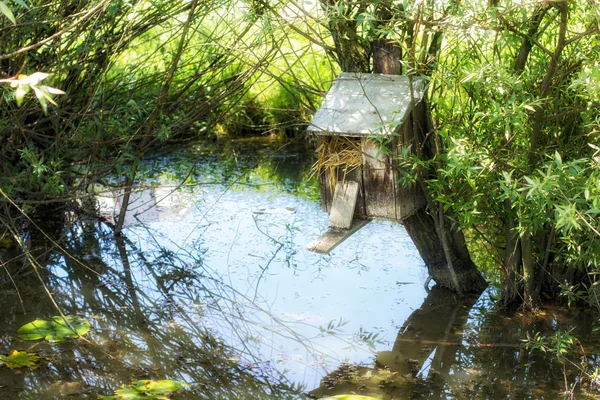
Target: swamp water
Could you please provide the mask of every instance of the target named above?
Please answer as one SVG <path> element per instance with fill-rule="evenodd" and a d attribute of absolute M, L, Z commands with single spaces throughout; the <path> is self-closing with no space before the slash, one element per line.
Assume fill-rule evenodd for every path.
<path fill-rule="evenodd" d="M 493 307 L 493 289 L 487 291 L 476 301 L 459 301 L 451 294 L 435 287 L 426 292 L 427 270 L 401 224 L 373 221 L 326 256 L 305 251 L 304 246 L 326 230 L 328 217 L 319 206 L 317 181 L 308 177 L 313 155 L 289 145 L 263 139 L 234 141 L 224 146 L 200 143 L 147 159 L 145 180 L 130 207 L 123 238 L 113 238 L 110 222 L 82 216 L 71 216 L 58 248 L 32 228 L 26 240 L 39 265 L 36 272 L 22 256 L 0 248 L 5 273 L 0 279 L 0 354 L 28 350 L 42 357 L 38 369 L 0 367 L 0 399 L 94 399 L 139 379 L 171 379 L 188 383 L 190 388 L 172 396 L 176 399 L 291 399 L 353 393 L 387 399 L 562 398 L 567 385 L 578 382 L 578 370 L 524 350 L 520 340 L 535 332 L 547 333 L 574 328 L 573 335 L 590 336 L 594 320 L 586 315 L 547 309 L 535 315 L 505 317 L 489 312 Z M 19 340 L 17 329 L 34 319 L 58 316 L 57 305 L 65 315 L 78 315 L 89 320 L 92 329 L 84 338 L 55 344 Z M 119 199 L 106 192 L 99 197 L 102 212 L 110 219 Z M 586 364 L 596 364 L 595 349 L 586 343 Z M 594 396 L 592 388 L 577 395 Z"/>

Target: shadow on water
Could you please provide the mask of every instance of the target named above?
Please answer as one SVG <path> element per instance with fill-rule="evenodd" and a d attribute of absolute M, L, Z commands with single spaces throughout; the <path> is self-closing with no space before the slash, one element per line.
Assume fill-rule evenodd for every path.
<path fill-rule="evenodd" d="M 232 348 L 203 323 L 206 308 L 218 303 L 219 311 L 230 315 L 229 321 L 236 324 L 240 335 L 248 333 L 235 307 L 237 293 L 205 273 L 194 263 L 164 263 L 168 257 L 150 262 L 133 244 L 112 236 L 112 231 L 105 223 L 78 222 L 71 226 L 63 245 L 64 252 L 49 252 L 36 247 L 39 263 L 46 257 L 42 278 L 53 299 L 66 315 L 82 315 L 92 323 L 92 333 L 83 340 L 51 345 L 21 341 L 15 335 L 17 328 L 36 317 L 46 317 L 57 314 L 56 309 L 25 263 L 13 262 L 9 266 L 19 268 L 11 272 L 23 301 L 20 306 L 15 291 L 5 289 L 0 304 L 2 308 L 2 348 L 33 351 L 47 359 L 38 370 L 16 373 L 6 368 L 0 369 L 0 398 L 95 398 L 99 394 L 110 394 L 121 385 L 140 379 L 176 379 L 192 384 L 192 390 L 181 397 L 214 399 L 233 398 L 296 398 L 301 390 L 272 369 L 268 361 L 254 359 L 249 349 Z M 66 255 L 85 254 L 84 265 Z M 28 311 L 25 315 L 20 307 Z"/>
<path fill-rule="evenodd" d="M 505 317 L 490 312 L 482 303 L 482 299 L 470 298 L 462 299 L 445 289 L 434 285 L 420 307 L 409 316 L 400 329 L 391 349 L 377 352 L 371 365 L 344 364 L 323 378 L 320 386 L 310 393 L 315 398 L 351 393 L 385 399 L 550 399 L 575 397 L 598 398 L 598 389 L 569 391 L 583 376 L 576 366 L 556 361 L 554 357 L 528 352 L 522 339 L 537 332 L 549 335 L 565 327 L 571 327 L 573 333 L 593 343 L 593 323 L 597 321 L 592 314 L 575 312 L 572 316 L 567 310 L 549 308 L 534 314 Z M 583 353 L 575 351 L 587 367 L 598 365 L 597 348 L 594 344 Z M 480 314 L 477 308 L 483 308 L 484 315 Z"/>
<path fill-rule="evenodd" d="M 318 205 L 316 180 L 307 178 L 312 155 L 289 145 L 261 140 L 248 140 L 216 145 L 197 144 L 146 159 L 146 173 L 132 207 L 123 239 L 113 237 L 110 219 L 119 202 L 119 193 L 99 189 L 105 221 L 68 214 L 66 223 L 47 233 L 61 244 L 59 248 L 34 228 L 24 236 L 38 266 L 39 277 L 22 253 L 0 247 L 4 274 L 0 275 L 0 354 L 23 349 L 45 357 L 38 368 L 17 370 L 0 367 L 0 399 L 97 398 L 137 379 L 173 379 L 191 383 L 191 389 L 173 397 L 196 399 L 287 399 L 355 392 L 386 398 L 555 398 L 564 387 L 563 366 L 523 350 L 520 345 L 527 332 L 551 332 L 576 324 L 581 334 L 590 334 L 593 325 L 578 316 L 570 317 L 555 309 L 530 317 L 493 315 L 489 291 L 477 300 L 460 300 L 439 288 L 425 292 L 426 270 L 402 226 L 387 222 L 371 222 L 328 256 L 309 253 L 303 247 L 327 228 L 327 216 Z M 33 320 L 58 315 L 57 306 L 66 314 L 87 317 L 93 329 L 82 339 L 53 344 L 20 341 L 17 328 Z M 572 383 L 578 376 L 570 369 L 565 375 Z M 597 362 L 588 352 L 588 363 Z"/>

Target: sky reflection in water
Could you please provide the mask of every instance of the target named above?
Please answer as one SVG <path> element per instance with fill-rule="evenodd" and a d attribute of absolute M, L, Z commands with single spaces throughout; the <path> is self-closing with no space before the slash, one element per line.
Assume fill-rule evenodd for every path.
<path fill-rule="evenodd" d="M 263 140 L 231 142 L 225 148 L 198 144 L 147 160 L 147 176 L 129 211 L 124 239 L 114 240 L 109 225 L 80 219 L 70 226 L 64 248 L 85 264 L 85 268 L 61 251 L 41 252 L 49 243 L 32 235 L 31 243 L 48 271 L 43 278 L 65 313 L 86 316 L 93 324 L 88 343 L 68 343 L 58 347 L 19 341 L 14 335 L 19 326 L 34 319 L 57 314 L 28 268 L 11 263 L 28 313 L 24 315 L 9 280 L 2 281 L 0 342 L 4 355 L 14 348 L 33 350 L 52 359 L 47 366 L 17 375 L 5 368 L 0 370 L 0 394 L 7 398 L 53 398 L 70 393 L 71 398 L 95 398 L 135 379 L 177 379 L 197 384 L 187 398 L 297 398 L 289 384 L 299 385 L 319 396 L 363 389 L 371 394 L 400 393 L 411 398 L 504 398 L 517 395 L 527 398 L 542 398 L 548 382 L 554 382 L 547 398 L 555 398 L 561 387 L 561 376 L 539 357 L 530 357 L 518 346 L 526 331 L 557 329 L 555 316 L 541 317 L 528 325 L 517 319 L 502 319 L 488 324 L 483 317 L 491 295 L 487 292 L 476 302 L 461 302 L 446 293 L 424 291 L 427 270 L 401 224 L 373 221 L 325 257 L 305 250 L 304 246 L 326 230 L 327 214 L 318 206 L 316 181 L 307 178 L 312 158 L 294 148 Z M 100 198 L 105 215 L 111 218 L 119 197 L 106 192 Z M 585 332 L 590 332 L 592 324 L 566 319 L 565 325 L 576 324 Z M 480 347 L 481 343 L 505 343 L 508 347 Z M 378 379 L 364 379 L 375 374 Z"/>
<path fill-rule="evenodd" d="M 426 294 L 423 285 L 427 274 L 415 248 L 401 225 L 389 222 L 372 222 L 327 256 L 305 251 L 304 246 L 323 232 L 327 226 L 327 216 L 316 201 L 297 196 L 289 180 L 271 183 L 269 177 L 259 177 L 252 184 L 267 183 L 259 192 L 252 186 L 241 184 L 226 188 L 221 185 L 200 185 L 169 193 L 177 182 L 159 175 L 153 183 L 154 196 L 147 195 L 139 202 L 159 202 L 148 214 L 142 214 L 128 226 L 125 234 L 147 254 L 167 249 L 183 259 L 200 259 L 205 270 L 234 290 L 237 311 L 252 322 L 251 332 L 240 335 L 236 321 L 224 321 L 222 313 L 214 312 L 203 321 L 232 346 L 238 348 L 252 344 L 254 355 L 264 360 L 271 360 L 294 381 L 306 384 L 308 388 L 317 387 L 326 370 L 330 370 L 343 360 L 351 362 L 369 362 L 373 355 L 372 349 L 383 350 L 389 346 L 402 322 L 420 305 Z M 383 341 L 370 348 L 357 335 L 361 329 L 366 332 L 378 333 Z M 278 157 L 278 163 L 298 165 L 297 155 L 291 153 L 289 159 Z M 326 328 L 331 321 L 337 327 L 334 334 L 322 334 L 319 327 Z M 135 277 L 138 282 L 144 281 L 144 275 Z M 241 172 L 248 165 L 240 165 Z"/>

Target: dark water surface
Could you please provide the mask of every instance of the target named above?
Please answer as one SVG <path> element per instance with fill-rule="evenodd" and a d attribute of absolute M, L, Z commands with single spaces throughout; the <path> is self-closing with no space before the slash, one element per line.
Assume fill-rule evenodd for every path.
<path fill-rule="evenodd" d="M 130 207 L 123 238 L 113 238 L 110 221 L 119 201 L 119 195 L 96 187 L 105 221 L 72 215 L 65 232 L 51 232 L 61 249 L 32 228 L 26 238 L 38 265 L 37 273 L 23 255 L 0 248 L 5 273 L 0 279 L 0 355 L 16 349 L 35 352 L 45 358 L 38 370 L 0 368 L 0 399 L 97 398 L 137 379 L 174 379 L 189 383 L 192 388 L 172 398 L 233 399 L 322 397 L 346 393 L 376 396 L 383 399 L 558 398 L 580 378 L 577 369 L 523 349 L 521 339 L 538 331 L 548 334 L 573 328 L 573 333 L 587 337 L 584 364 L 597 364 L 592 333 L 595 319 L 586 314 L 548 308 L 534 315 L 501 316 L 493 313 L 493 288 L 471 301 L 459 301 L 453 295 L 435 287 L 427 293 L 424 285 L 428 273 L 401 224 L 373 221 L 326 256 L 308 252 L 303 247 L 327 229 L 327 216 L 319 206 L 317 181 L 308 177 L 313 155 L 293 145 L 262 139 L 233 141 L 225 145 L 197 143 L 146 160 L 146 176 Z M 57 306 L 66 314 L 88 318 L 93 328 L 86 338 L 55 344 L 21 341 L 16 333 L 20 326 L 35 319 L 58 315 Z M 583 356 L 572 357 L 578 364 Z"/>

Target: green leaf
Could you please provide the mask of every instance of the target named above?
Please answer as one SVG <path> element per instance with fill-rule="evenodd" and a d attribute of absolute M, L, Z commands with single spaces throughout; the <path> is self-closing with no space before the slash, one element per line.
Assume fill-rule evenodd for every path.
<path fill-rule="evenodd" d="M 57 104 L 53 101 L 54 95 L 65 94 L 62 90 L 40 84 L 42 81 L 50 76 L 50 74 L 41 72 L 36 72 L 30 75 L 21 74 L 15 79 L 11 78 L 7 79 L 0 79 L 0 83 L 9 83 L 11 87 L 15 88 L 15 95 L 18 105 L 21 106 L 24 96 L 32 89 L 33 89 L 45 113 L 47 113 L 47 106 L 48 102 L 55 105 Z"/>
<path fill-rule="evenodd" d="M 0 12 L 6 16 L 13 24 L 16 24 L 16 20 L 14 16 L 14 15 L 10 9 L 4 2 L 0 1 Z"/>
<path fill-rule="evenodd" d="M 562 160 L 560 155 L 556 150 L 555 152 L 555 162 L 557 166 L 559 169 L 562 168 Z"/>
<path fill-rule="evenodd" d="M 15 95 L 17 102 L 18 107 L 22 104 L 24 96 L 27 94 L 30 89 L 30 85 L 19 85 L 15 90 Z"/>
<path fill-rule="evenodd" d="M 54 94 L 65 94 L 61 90 L 46 86 L 41 85 L 39 86 L 32 86 L 38 100 L 43 109 L 45 114 L 47 114 L 47 102 L 57 105 L 52 98 Z"/>
<path fill-rule="evenodd" d="M 52 101 L 51 99 L 49 100 L 47 96 L 43 94 L 45 93 L 34 86 L 33 89 L 44 112 L 44 114 L 47 114 L 47 101 Z"/>
<path fill-rule="evenodd" d="M 25 351 L 21 352 L 14 350 L 9 356 L 0 355 L 0 365 L 6 365 L 8 368 L 13 369 L 21 368 L 25 367 L 29 367 L 33 369 L 37 368 L 37 361 L 41 358 L 33 353 L 28 353 Z"/>
<path fill-rule="evenodd" d="M 13 0 L 13 1 L 21 6 L 26 9 L 30 9 L 29 8 L 26 3 L 22 0 Z"/>
<path fill-rule="evenodd" d="M 323 398 L 320 400 L 381 400 L 381 399 L 373 397 L 360 395 L 347 394 L 345 395 L 339 395 Z"/>
<path fill-rule="evenodd" d="M 52 343 L 62 342 L 67 338 L 77 338 L 87 333 L 90 329 L 90 325 L 88 321 L 82 318 L 74 316 L 66 316 L 66 321 L 60 316 L 55 316 L 48 320 L 36 320 L 22 326 L 18 331 L 18 335 L 21 339 L 28 340 L 35 340 L 44 339 Z"/>
<path fill-rule="evenodd" d="M 126 387 L 124 385 L 121 389 L 115 390 L 115 396 L 99 396 L 100 399 L 109 400 L 117 399 L 138 400 L 168 400 L 168 396 L 171 394 L 189 386 L 189 385 L 183 382 L 168 380 L 153 381 L 151 380 L 139 380 Z"/>

